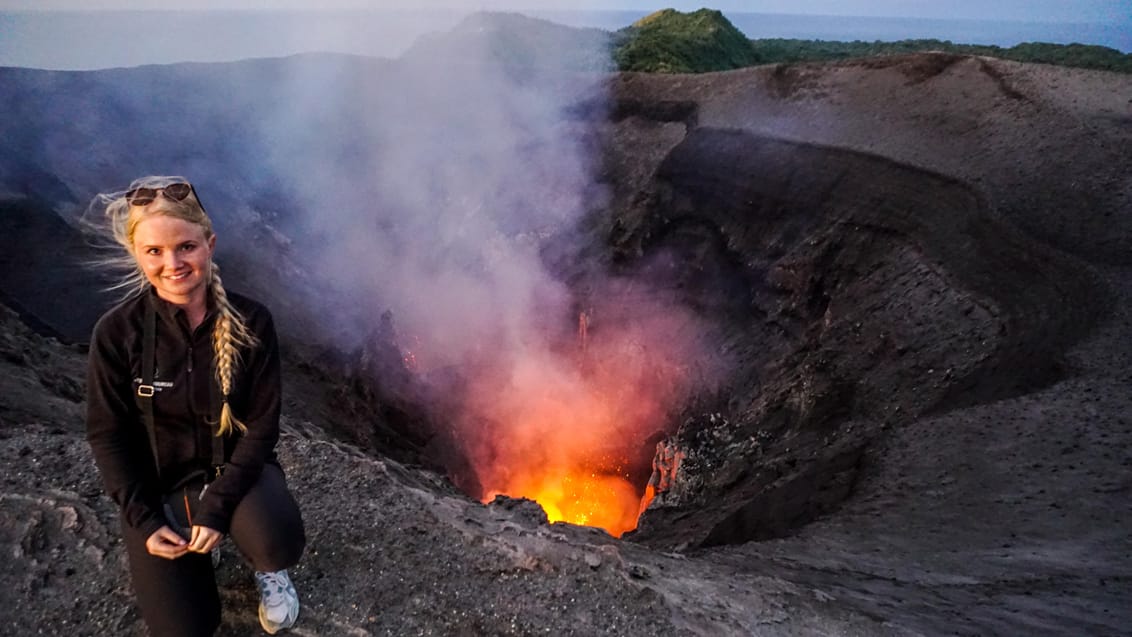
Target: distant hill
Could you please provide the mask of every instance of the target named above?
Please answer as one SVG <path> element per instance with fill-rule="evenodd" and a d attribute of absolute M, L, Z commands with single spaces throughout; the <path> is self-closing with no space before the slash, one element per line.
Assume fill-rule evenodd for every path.
<path fill-rule="evenodd" d="M 690 73 L 729 70 L 754 65 L 760 61 L 749 39 L 725 18 L 720 11 L 703 9 L 690 13 L 682 13 L 672 9 L 665 9 L 645 17 L 617 34 L 618 40 L 614 55 L 618 68 L 623 71 Z"/>
<path fill-rule="evenodd" d="M 601 29 L 571 27 L 514 13 L 478 12 L 467 17 L 450 31 L 433 33 L 421 37 L 403 54 L 402 59 L 413 61 L 440 61 L 447 63 L 466 61 L 496 62 L 506 66 L 566 70 L 614 70 L 611 55 L 614 35 Z"/>
<path fill-rule="evenodd" d="M 509 67 L 583 71 L 626 71 L 688 73 L 729 70 L 753 65 L 760 61 L 749 40 L 718 11 L 703 9 L 690 13 L 666 9 L 652 14 L 615 33 L 593 28 L 574 28 L 514 13 L 481 12 L 470 15 L 450 31 L 433 33 L 422 37 L 402 56 L 402 60 L 456 64 L 472 61 L 497 63 Z"/>

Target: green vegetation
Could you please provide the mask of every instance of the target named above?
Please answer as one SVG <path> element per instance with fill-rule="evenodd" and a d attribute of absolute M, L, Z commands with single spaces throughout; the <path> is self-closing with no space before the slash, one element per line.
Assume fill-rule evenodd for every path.
<path fill-rule="evenodd" d="M 1132 56 L 1108 47 L 1078 44 L 1025 43 L 1007 48 L 990 45 L 969 45 L 931 39 L 904 40 L 892 42 L 834 41 L 783 39 L 749 40 L 718 11 L 702 9 L 689 14 L 665 8 L 614 34 L 613 57 L 618 69 L 624 71 L 675 73 L 693 73 L 725 70 L 760 64 L 834 60 L 933 51 L 994 57 L 1011 60 L 1132 73 Z"/>
<path fill-rule="evenodd" d="M 681 13 L 670 8 L 651 14 L 615 34 L 614 60 L 621 71 L 690 73 L 726 70 L 748 66 L 761 62 L 752 47 L 751 41 L 725 18 L 721 12 L 703 9 L 690 13 Z"/>
<path fill-rule="evenodd" d="M 1124 54 L 1112 48 L 1091 45 L 1073 44 L 1024 43 L 1008 48 L 990 45 L 967 45 L 932 39 L 888 42 L 849 42 L 783 39 L 761 39 L 752 41 L 753 49 L 763 63 L 784 63 L 806 61 L 821 61 L 929 51 L 938 51 L 967 55 L 982 55 L 1023 62 L 1043 63 L 1128 73 L 1132 73 L 1132 54 Z"/>
<path fill-rule="evenodd" d="M 1017 61 L 1045 63 L 1076 67 L 1132 73 L 1132 54 L 1124 54 L 1115 49 L 1101 46 L 1077 44 L 1062 45 L 1046 43 L 1023 43 L 1006 49 L 994 46 L 988 47 L 972 47 L 986 50 L 983 54 Z"/>

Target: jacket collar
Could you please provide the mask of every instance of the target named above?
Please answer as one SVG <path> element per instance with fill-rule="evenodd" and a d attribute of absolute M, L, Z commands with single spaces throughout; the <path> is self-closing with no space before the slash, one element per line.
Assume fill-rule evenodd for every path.
<path fill-rule="evenodd" d="M 177 306 L 161 298 L 153 287 L 149 286 L 146 293 L 147 302 L 153 305 L 159 317 L 168 325 L 175 328 L 176 332 L 181 334 L 187 338 L 192 335 L 185 312 Z M 205 317 L 201 324 L 197 327 L 197 331 L 209 328 L 216 314 L 215 306 L 210 295 L 206 299 L 208 305 Z"/>

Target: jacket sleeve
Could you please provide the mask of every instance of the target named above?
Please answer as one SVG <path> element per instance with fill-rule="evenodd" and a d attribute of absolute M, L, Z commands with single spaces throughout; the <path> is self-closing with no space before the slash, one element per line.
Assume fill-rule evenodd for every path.
<path fill-rule="evenodd" d="M 167 523 L 159 512 L 158 497 L 149 485 L 154 484 L 154 473 L 149 467 L 152 463 L 144 428 L 139 425 L 138 414 L 132 397 L 133 381 L 124 337 L 115 336 L 105 317 L 94 328 L 88 360 L 87 389 L 87 438 L 107 492 L 120 508 L 125 523 L 147 537 Z"/>
<path fill-rule="evenodd" d="M 251 328 L 260 343 L 249 352 L 245 350 L 238 382 L 242 384 L 232 402 L 233 414 L 245 424 L 247 431 L 236 438 L 234 446 L 221 476 L 212 482 L 202 500 L 195 523 L 226 533 L 229 529 L 232 514 L 239 502 L 259 479 L 265 462 L 273 456 L 274 448 L 278 440 L 281 403 L 280 359 L 276 332 L 269 312 L 261 306 L 250 318 Z"/>

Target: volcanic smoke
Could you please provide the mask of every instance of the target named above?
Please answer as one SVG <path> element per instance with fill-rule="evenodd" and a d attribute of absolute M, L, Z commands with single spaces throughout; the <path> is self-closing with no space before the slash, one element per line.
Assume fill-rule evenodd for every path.
<path fill-rule="evenodd" d="M 705 368 L 698 364 L 700 322 L 687 311 L 644 298 L 611 293 L 613 301 L 579 314 L 576 338 L 554 339 L 549 332 L 511 349 L 497 349 L 471 365 L 460 410 L 445 415 L 458 429 L 458 438 L 482 492 L 474 495 L 487 503 L 499 495 L 535 500 L 545 509 L 548 519 L 603 528 L 618 537 L 637 526 L 637 518 L 648 502 L 643 499 L 656 440 L 670 430 L 676 413 L 704 378 Z"/>
<path fill-rule="evenodd" d="M 312 157 L 306 148 L 278 155 L 277 161 L 303 161 L 290 184 L 320 183 L 302 198 L 313 212 L 306 246 L 320 274 L 348 292 L 358 305 L 330 313 L 321 300 L 316 307 L 324 315 L 367 315 L 371 325 L 341 325 L 343 347 L 353 349 L 388 310 L 410 342 L 399 343 L 408 365 L 434 393 L 423 404 L 469 464 L 477 484 L 464 486 L 471 496 L 488 499 L 497 494 L 536 499 L 551 518 L 602 527 L 617 535 L 635 527 L 658 433 L 663 435 L 696 379 L 694 363 L 702 359 L 696 320 L 676 304 L 658 300 L 641 281 L 602 279 L 595 264 L 566 264 L 553 273 L 543 260 L 542 248 L 579 235 L 600 243 L 601 233 L 582 230 L 588 220 L 608 213 L 608 187 L 597 178 L 602 159 L 602 104 L 608 103 L 607 75 L 543 72 L 537 59 L 520 69 L 500 64 L 482 38 L 491 16 L 464 24 L 458 52 L 449 51 L 436 60 L 410 56 L 387 68 L 381 83 L 335 86 L 335 78 L 322 75 L 294 79 L 312 90 L 310 103 L 288 109 L 295 114 L 265 124 L 269 130 L 307 130 L 310 121 L 337 122 L 335 112 L 353 113 L 368 102 L 380 103 L 382 116 L 347 131 L 355 143 L 346 153 Z M 585 293 L 567 286 L 561 269 L 586 274 Z M 327 104 L 327 96 L 347 96 L 343 104 Z"/>
<path fill-rule="evenodd" d="M 665 312 L 647 319 L 591 327 L 589 315 L 581 314 L 578 347 L 571 355 L 545 348 L 518 351 L 498 377 L 480 377 L 471 392 L 470 414 L 474 421 L 495 423 L 492 437 L 478 445 L 473 461 L 486 501 L 498 494 L 534 499 L 545 509 L 550 520 L 600 527 L 617 536 L 636 527 L 645 488 L 639 467 L 648 465 L 654 444 L 647 439 L 664 432 L 687 392 L 695 370 L 687 361 L 687 353 L 674 348 L 687 340 L 686 331 L 696 324 L 692 318 L 668 307 Z"/>

